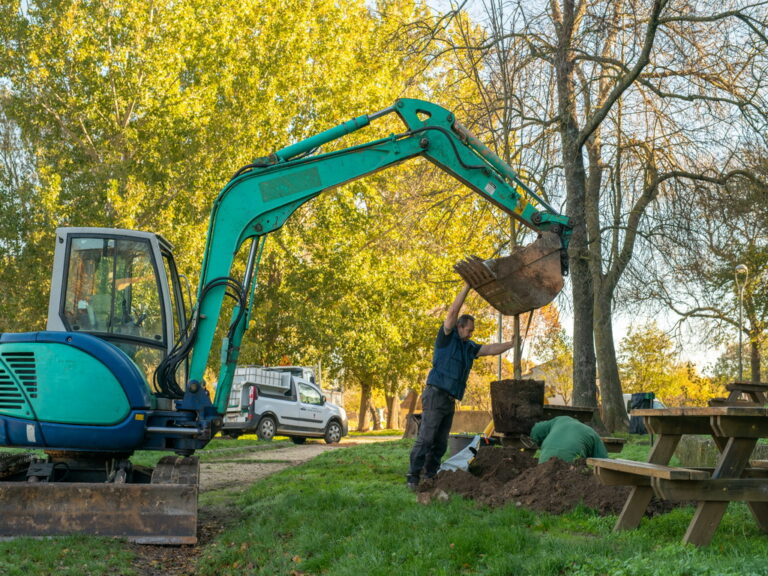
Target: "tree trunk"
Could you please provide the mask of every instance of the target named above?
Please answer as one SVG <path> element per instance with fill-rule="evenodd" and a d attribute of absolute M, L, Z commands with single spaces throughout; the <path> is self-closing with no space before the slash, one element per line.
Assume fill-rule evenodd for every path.
<path fill-rule="evenodd" d="M 592 285 L 587 263 L 583 257 L 585 249 L 574 246 L 570 253 L 571 279 L 573 303 L 573 337 L 574 355 L 573 378 L 573 405 L 597 408 L 596 377 L 596 361 L 593 337 L 593 308 Z"/>
<path fill-rule="evenodd" d="M 400 405 L 396 395 L 386 395 L 385 397 L 387 409 L 387 417 L 386 428 L 390 430 L 398 428 L 399 420 L 399 413 Z"/>
<path fill-rule="evenodd" d="M 610 312 L 611 295 L 604 297 L 598 297 L 594 307 L 595 325 L 595 339 L 600 378 L 602 417 L 602 423 L 609 432 L 628 430 L 629 421 L 625 410 L 613 336 L 612 319 Z"/>
<path fill-rule="evenodd" d="M 589 265 L 589 255 L 586 222 L 586 178 L 576 116 L 576 97 L 574 87 L 574 55 L 571 47 L 574 30 L 574 0 L 563 0 L 562 11 L 556 24 L 558 39 L 555 56 L 555 68 L 557 76 L 557 93 L 564 172 L 566 187 L 566 213 L 572 220 L 573 228 L 569 248 L 569 258 L 573 303 L 574 324 L 573 335 L 574 355 L 573 378 L 574 384 L 573 405 L 597 408 L 596 391 L 596 363 L 593 336 L 593 296 Z"/>
<path fill-rule="evenodd" d="M 760 340 L 756 335 L 750 334 L 750 360 L 751 382 L 758 383 L 761 381 L 761 363 L 759 342 Z"/>
<path fill-rule="evenodd" d="M 372 422 L 372 430 L 381 430 L 381 420 L 379 417 L 378 411 L 372 402 L 370 405 L 370 411 Z"/>
<path fill-rule="evenodd" d="M 368 383 L 361 385 L 361 398 L 358 416 L 358 426 L 357 431 L 360 432 L 368 431 L 369 428 L 368 423 L 368 413 L 371 402 L 371 385 Z"/>
<path fill-rule="evenodd" d="M 513 367 L 514 365 L 513 374 L 513 378 L 516 380 L 522 380 L 522 352 L 521 347 L 522 337 L 520 327 L 520 315 L 515 315 L 513 319 L 513 335 L 514 343 Z M 500 367 L 502 360 L 502 354 L 499 357 Z M 503 379 L 502 378 L 501 374 L 499 374 L 499 380 Z M 502 341 L 500 337 L 499 341 Z"/>
<path fill-rule="evenodd" d="M 573 405 L 597 408 L 596 379 L 596 361 L 593 336 L 593 289 L 589 267 L 589 257 L 585 220 L 585 206 L 584 201 L 586 189 L 582 159 L 578 150 L 574 150 L 569 158 L 564 157 L 566 168 L 566 179 L 568 191 L 567 211 L 573 222 L 574 226 L 569 248 L 569 257 L 573 306 L 573 344 L 574 348 L 573 385 Z"/>

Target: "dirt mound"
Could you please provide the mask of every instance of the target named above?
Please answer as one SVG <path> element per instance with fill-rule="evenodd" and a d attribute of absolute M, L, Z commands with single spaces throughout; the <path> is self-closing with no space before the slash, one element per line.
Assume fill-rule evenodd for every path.
<path fill-rule="evenodd" d="M 567 512 L 581 504 L 596 511 L 602 515 L 619 514 L 631 488 L 624 486 L 605 486 L 601 484 L 583 459 L 570 463 L 556 459 L 540 464 L 528 453 L 512 447 L 492 447 L 481 447 L 468 472 L 462 471 L 442 471 L 433 479 L 423 482 L 419 487 L 421 503 L 446 493 L 455 493 L 489 506 L 501 506 L 511 503 L 535 510 L 556 514 Z M 645 513 L 650 516 L 665 512 L 680 504 L 658 501 L 654 499 Z"/>

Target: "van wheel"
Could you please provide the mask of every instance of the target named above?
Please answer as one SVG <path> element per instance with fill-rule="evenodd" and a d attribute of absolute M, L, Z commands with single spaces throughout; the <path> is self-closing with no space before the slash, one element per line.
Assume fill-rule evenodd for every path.
<path fill-rule="evenodd" d="M 256 431 L 258 439 L 265 441 L 270 441 L 274 438 L 276 430 L 276 422 L 274 418 L 270 416 L 266 416 L 261 419 L 259 423 Z"/>
<path fill-rule="evenodd" d="M 331 444 L 340 442 L 342 435 L 342 428 L 338 421 L 332 420 L 327 426 L 324 437 L 326 443 Z"/>
<path fill-rule="evenodd" d="M 300 437 L 295 436 L 291 437 L 291 439 L 294 444 L 300 445 L 305 444 L 306 440 L 306 438 L 304 437 Z"/>

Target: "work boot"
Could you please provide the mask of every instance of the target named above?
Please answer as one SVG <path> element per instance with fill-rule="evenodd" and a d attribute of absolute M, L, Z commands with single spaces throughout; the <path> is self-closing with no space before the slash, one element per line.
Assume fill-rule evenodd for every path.
<path fill-rule="evenodd" d="M 419 478 L 411 475 L 408 475 L 407 480 L 407 485 L 408 489 L 414 492 L 418 491 L 419 482 Z"/>

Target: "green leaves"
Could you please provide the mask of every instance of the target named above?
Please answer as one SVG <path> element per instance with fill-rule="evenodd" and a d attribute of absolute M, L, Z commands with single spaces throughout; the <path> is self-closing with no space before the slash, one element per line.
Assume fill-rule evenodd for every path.
<path fill-rule="evenodd" d="M 0 223 L 0 253 L 8 260 L 0 274 L 25 271 L 17 291 L 0 296 L 2 329 L 28 329 L 45 318 L 44 285 L 49 276 L 54 228 L 59 225 L 107 226 L 155 230 L 173 242 L 181 270 L 195 283 L 201 261 L 211 205 L 231 174 L 246 163 L 353 117 L 383 109 L 402 96 L 422 97 L 430 85 L 423 58 L 401 50 L 409 38 L 397 34 L 402 24 L 424 15 L 424 8 L 411 0 L 388 0 L 373 7 L 363 0 L 271 1 L 199 0 L 147 2 L 136 0 L 87 1 L 57 0 L 4 4 L 0 9 L 0 65 L 9 91 L 1 106 L 28 177 L 0 188 L 1 205 L 11 211 Z M 252 330 L 243 346 L 241 362 L 277 363 L 287 354 L 293 363 L 321 364 L 350 384 L 365 382 L 393 393 L 406 383 L 418 381 L 428 365 L 434 333 L 459 284 L 451 265 L 470 252 L 488 256 L 496 250 L 496 220 L 488 204 L 430 165 L 414 162 L 327 193 L 300 209 L 280 231 L 270 236 L 262 263 Z M 336 144 L 343 147 L 375 139 L 402 129 L 394 115 Z M 16 316 L 10 312 L 23 304 L 30 313 Z M 454 99 L 443 85 L 440 101 Z M 243 263 L 239 258 L 233 273 L 242 275 Z"/>

